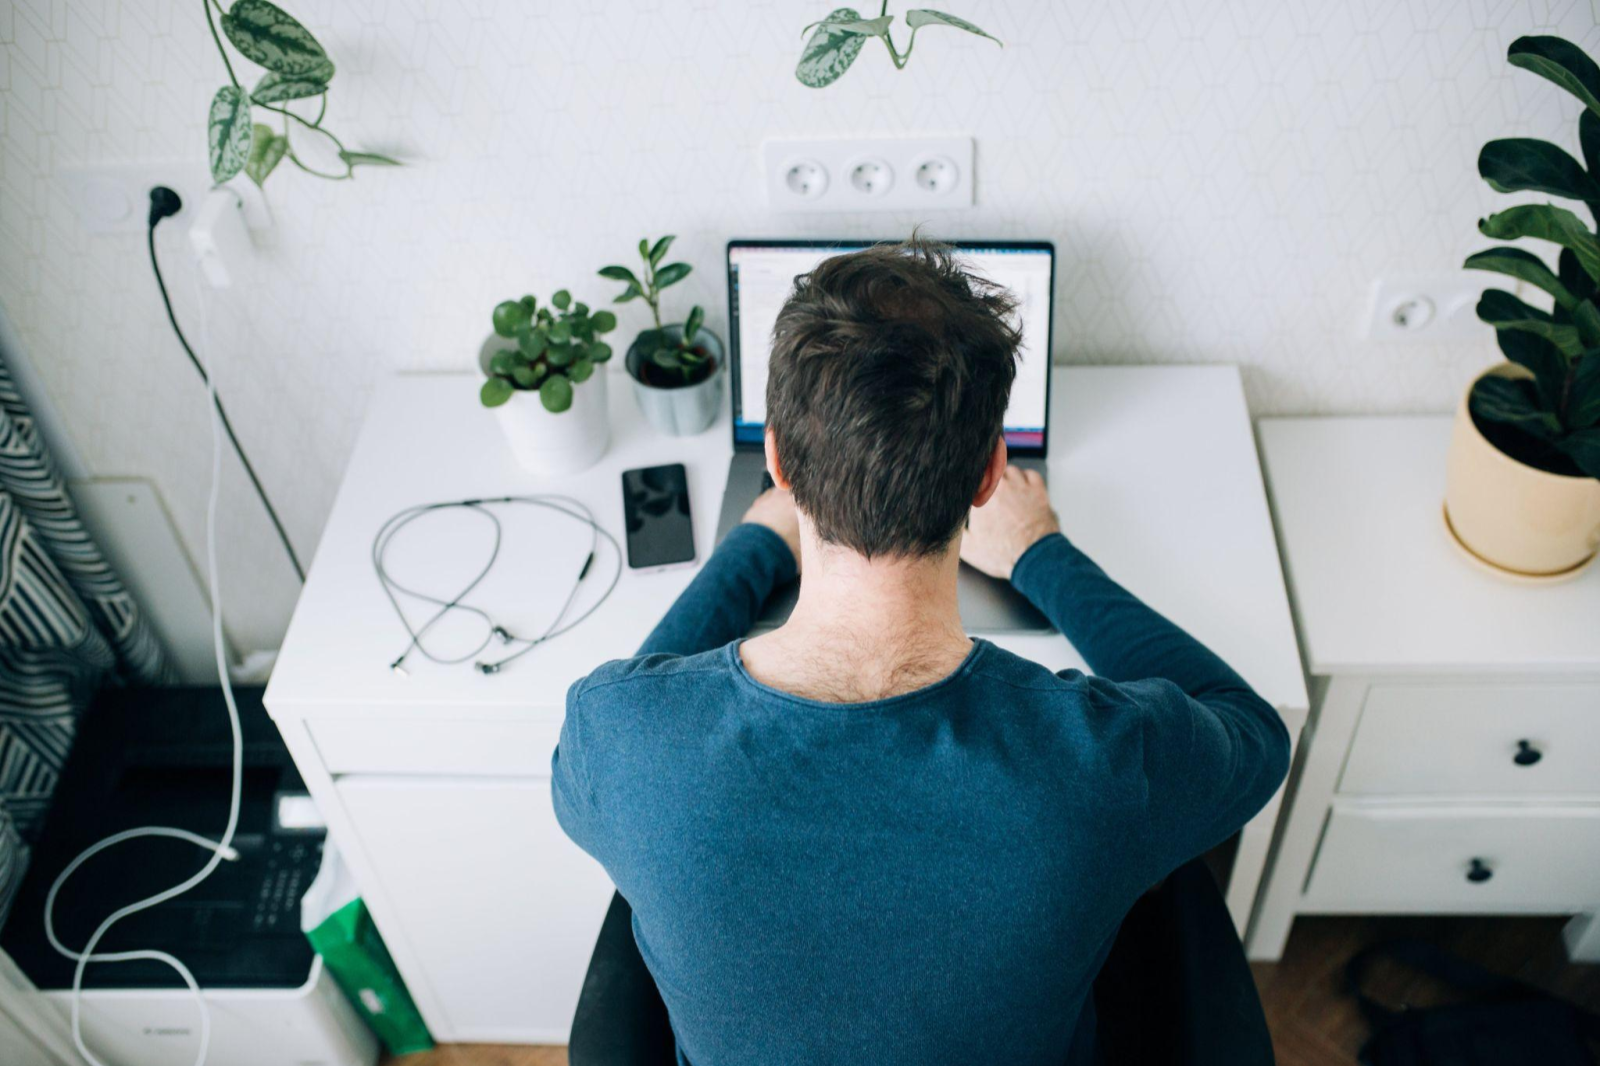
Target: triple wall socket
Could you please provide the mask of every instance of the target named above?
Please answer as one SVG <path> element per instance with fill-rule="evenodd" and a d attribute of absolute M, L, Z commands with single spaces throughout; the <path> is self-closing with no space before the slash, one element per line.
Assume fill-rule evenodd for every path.
<path fill-rule="evenodd" d="M 904 138 L 876 138 L 769 140 L 763 146 L 768 207 L 780 212 L 841 212 L 942 210 L 969 207 L 974 203 L 973 140 L 969 137 L 912 137 Z"/>

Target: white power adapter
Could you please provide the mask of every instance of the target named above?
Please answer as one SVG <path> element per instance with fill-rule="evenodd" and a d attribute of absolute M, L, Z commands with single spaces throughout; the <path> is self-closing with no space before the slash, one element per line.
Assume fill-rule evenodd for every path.
<path fill-rule="evenodd" d="M 232 270 L 243 264 L 252 250 L 252 243 L 245 219 L 243 200 L 237 192 L 227 187 L 219 187 L 211 190 L 204 199 L 189 227 L 188 236 L 193 254 L 204 278 L 211 287 L 221 289 L 230 287 L 233 279 Z"/>

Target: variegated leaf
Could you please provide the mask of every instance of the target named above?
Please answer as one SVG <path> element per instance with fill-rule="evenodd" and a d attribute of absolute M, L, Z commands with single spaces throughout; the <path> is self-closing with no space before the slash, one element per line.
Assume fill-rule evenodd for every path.
<path fill-rule="evenodd" d="M 248 58 L 271 71 L 286 75 L 305 75 L 326 72 L 325 81 L 333 75 L 332 65 L 324 50 L 309 31 L 291 16 L 267 0 L 236 0 L 229 11 L 220 18 L 221 25 L 231 42 Z"/>
<path fill-rule="evenodd" d="M 1003 47 L 1003 43 L 974 24 L 958 17 L 941 12 L 927 9 L 912 9 L 905 14 L 907 25 L 913 29 L 913 37 L 917 29 L 929 25 L 943 25 L 959 29 L 994 41 Z"/>
<path fill-rule="evenodd" d="M 270 70 L 257 84 L 250 94 L 253 101 L 262 104 L 276 104 L 291 100 L 315 97 L 327 91 L 329 82 L 326 77 L 316 76 L 322 74 L 320 70 L 312 73 L 290 76 L 283 75 Z M 331 77 L 332 67 L 330 62 L 326 67 L 327 74 Z"/>
<path fill-rule="evenodd" d="M 208 125 L 211 170 L 214 182 L 219 184 L 232 178 L 242 170 L 249 156 L 252 136 L 249 97 L 238 87 L 229 85 L 217 91 L 210 106 Z"/>
<path fill-rule="evenodd" d="M 829 24 L 860 21 L 860 14 L 851 8 L 839 8 L 830 13 L 817 27 L 806 45 L 796 70 L 797 79 L 804 85 L 813 88 L 820 88 L 830 84 L 843 74 L 854 61 L 868 38 L 859 33 L 836 28 Z"/>

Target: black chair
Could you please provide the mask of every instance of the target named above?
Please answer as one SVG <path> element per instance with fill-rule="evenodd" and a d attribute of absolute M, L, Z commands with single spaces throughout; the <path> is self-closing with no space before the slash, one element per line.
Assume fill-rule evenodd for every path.
<path fill-rule="evenodd" d="M 1241 945 L 1215 881 L 1201 861 L 1187 863 L 1139 900 L 1126 918 L 1094 987 L 1103 1063 L 1114 1066 L 1273 1066 L 1273 1051 L 1260 1001 Z M 665 1008 L 633 940 L 630 905 L 618 894 L 605 917 L 577 1007 L 569 1047 L 569 1066 L 673 1066 L 676 1047 Z"/>

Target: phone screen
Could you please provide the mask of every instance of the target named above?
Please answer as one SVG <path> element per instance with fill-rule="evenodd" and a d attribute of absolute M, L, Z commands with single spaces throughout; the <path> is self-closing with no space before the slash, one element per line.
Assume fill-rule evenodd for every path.
<path fill-rule="evenodd" d="M 622 477 L 624 512 L 629 566 L 636 569 L 655 568 L 690 562 L 695 556 L 686 471 L 682 463 L 624 471 Z"/>

